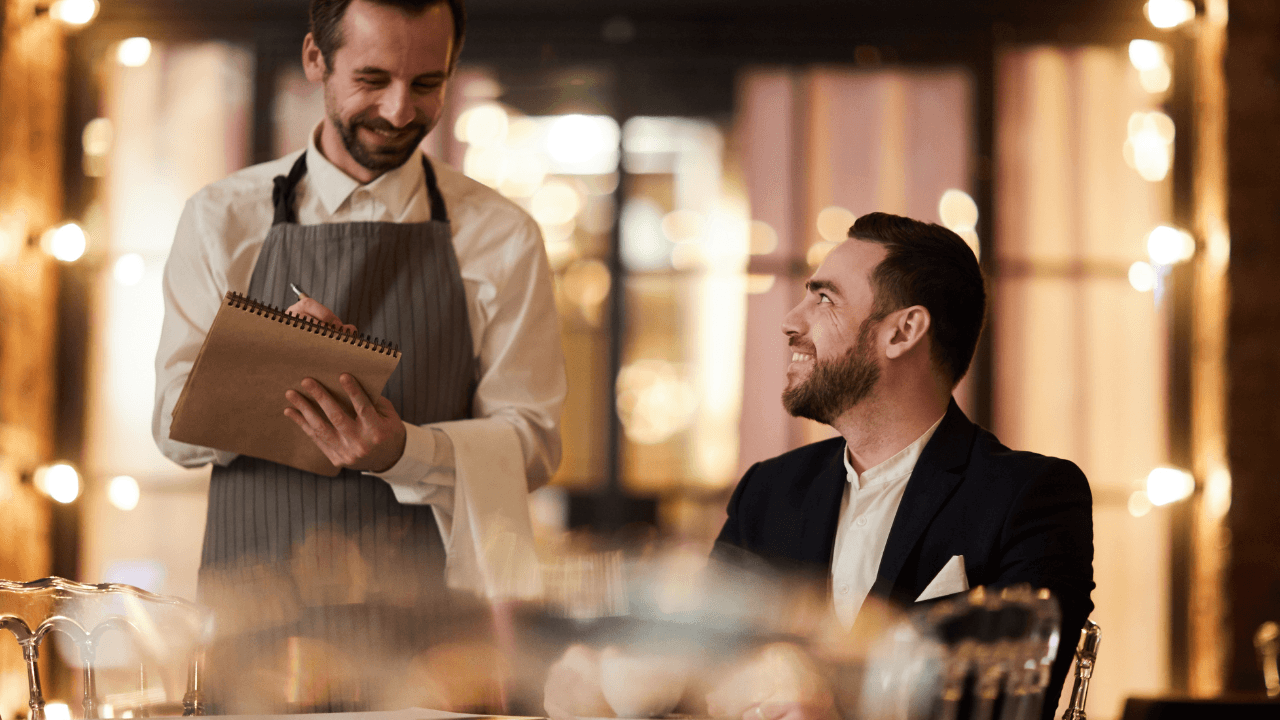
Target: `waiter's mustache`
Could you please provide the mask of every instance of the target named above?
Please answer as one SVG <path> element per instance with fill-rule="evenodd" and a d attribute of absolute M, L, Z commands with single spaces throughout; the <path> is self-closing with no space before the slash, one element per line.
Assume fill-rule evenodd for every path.
<path fill-rule="evenodd" d="M 420 129 L 427 126 L 425 119 L 417 117 L 402 127 L 397 127 L 382 117 L 375 115 L 359 115 L 352 118 L 350 124 L 354 126 L 359 125 L 374 130 L 397 133 Z"/>

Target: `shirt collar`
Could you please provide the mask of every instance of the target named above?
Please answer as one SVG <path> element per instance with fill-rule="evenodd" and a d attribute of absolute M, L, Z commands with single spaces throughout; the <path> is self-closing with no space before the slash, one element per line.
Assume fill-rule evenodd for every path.
<path fill-rule="evenodd" d="M 856 489 L 867 486 L 902 480 L 910 476 L 925 446 L 940 424 L 943 418 L 941 417 L 914 441 L 890 458 L 868 469 L 860 477 L 851 465 L 848 445 L 843 455 L 847 481 Z"/>
<path fill-rule="evenodd" d="M 335 213 L 361 185 L 326 158 L 317 145 L 323 120 L 310 135 L 307 150 L 307 172 L 311 186 L 317 193 L 328 214 Z M 401 215 L 419 189 L 423 188 L 425 180 L 420 149 L 415 149 L 411 157 L 402 165 L 385 173 L 363 186 L 395 216 Z"/>

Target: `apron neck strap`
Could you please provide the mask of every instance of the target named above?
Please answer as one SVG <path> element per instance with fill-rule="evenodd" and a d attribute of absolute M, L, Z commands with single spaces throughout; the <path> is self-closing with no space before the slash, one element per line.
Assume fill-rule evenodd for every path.
<path fill-rule="evenodd" d="M 298 183 L 306 172 L 306 151 L 304 151 L 295 162 L 287 176 L 281 175 L 273 179 L 272 199 L 274 210 L 273 225 L 284 224 L 292 224 L 297 222 L 294 202 Z M 439 189 L 435 173 L 427 156 L 423 154 L 422 159 L 424 171 L 424 178 L 430 204 L 431 220 L 445 223 L 449 223 L 446 205 Z"/>

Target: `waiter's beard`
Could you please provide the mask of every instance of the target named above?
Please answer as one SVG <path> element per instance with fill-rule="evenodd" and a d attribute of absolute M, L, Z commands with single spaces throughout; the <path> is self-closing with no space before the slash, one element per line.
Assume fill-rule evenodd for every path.
<path fill-rule="evenodd" d="M 349 155 L 361 166 L 371 171 L 381 173 L 400 167 L 408 160 L 431 128 L 429 123 L 416 119 L 403 128 L 395 128 L 391 123 L 372 112 L 358 114 L 352 117 L 349 122 L 345 122 L 332 110 L 329 114 L 330 120 L 339 133 L 342 142 Z M 374 131 L 404 133 L 404 137 L 394 143 L 371 145 L 361 140 L 359 133 L 361 127 Z"/>
<path fill-rule="evenodd" d="M 818 360 L 815 354 L 814 366 L 808 377 L 796 386 L 787 388 L 782 395 L 783 406 L 793 416 L 811 419 L 828 425 L 845 412 L 866 398 L 876 386 L 880 377 L 880 369 L 871 353 L 871 336 L 880 318 L 868 317 L 861 325 L 857 341 L 842 357 L 827 361 Z"/>

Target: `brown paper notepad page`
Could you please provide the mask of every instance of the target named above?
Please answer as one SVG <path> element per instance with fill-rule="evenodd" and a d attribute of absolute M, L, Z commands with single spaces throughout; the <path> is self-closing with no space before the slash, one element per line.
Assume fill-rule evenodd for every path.
<path fill-rule="evenodd" d="M 335 476 L 339 471 L 292 420 L 283 414 L 289 404 L 284 395 L 288 389 L 301 390 L 301 381 L 309 376 L 320 382 L 350 412 L 354 412 L 338 378 L 343 372 L 352 374 L 372 398 L 379 396 L 402 355 L 396 348 L 360 335 L 344 333 L 248 299 L 236 293 L 226 294 L 174 409 L 170 437 L 175 440 L 264 459 L 322 475 Z"/>

